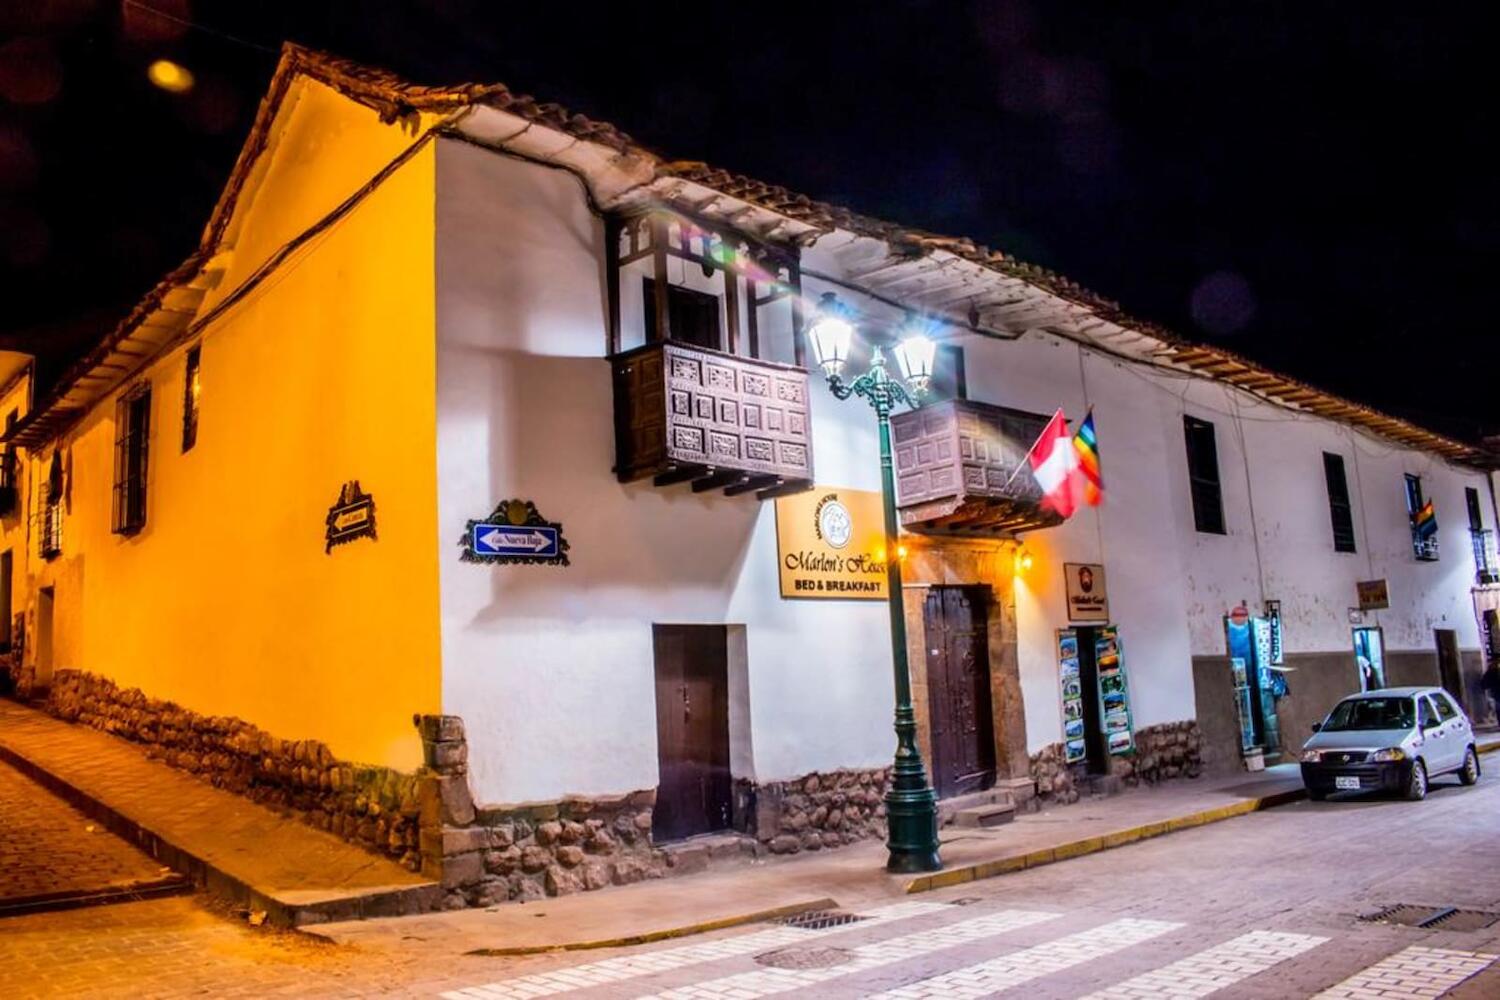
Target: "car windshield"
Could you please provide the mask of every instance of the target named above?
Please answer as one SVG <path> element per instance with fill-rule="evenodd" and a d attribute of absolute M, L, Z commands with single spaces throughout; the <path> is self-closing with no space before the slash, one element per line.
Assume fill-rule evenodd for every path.
<path fill-rule="evenodd" d="M 1321 731 L 1348 731 L 1410 729 L 1415 725 L 1415 708 L 1413 700 L 1409 697 L 1351 698 L 1340 703 L 1329 716 Z"/>

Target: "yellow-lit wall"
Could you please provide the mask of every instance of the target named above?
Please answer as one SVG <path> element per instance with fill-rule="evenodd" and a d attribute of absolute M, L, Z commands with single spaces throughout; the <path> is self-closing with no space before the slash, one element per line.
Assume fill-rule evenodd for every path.
<path fill-rule="evenodd" d="M 23 453 L 19 453 L 15 466 L 16 499 L 11 512 L 0 517 L 0 553 L 10 552 L 12 559 L 12 588 L 10 616 L 20 613 L 25 609 L 25 586 L 29 535 L 27 525 L 29 479 Z M 0 352 L 0 401 L 0 429 L 9 413 L 15 412 L 18 419 L 25 416 L 30 409 L 31 377 L 28 358 L 11 352 Z"/>
<path fill-rule="evenodd" d="M 324 739 L 338 758 L 411 770 L 421 762 L 412 714 L 439 710 L 439 673 L 434 374 L 433 153 L 427 145 L 338 224 L 301 249 L 255 291 L 120 389 L 148 379 L 152 386 L 147 525 L 132 538 L 110 532 L 117 391 L 62 437 L 72 460 L 61 557 L 47 563 L 34 559 L 32 587 L 56 586 L 55 666 L 90 671 L 202 713 L 243 718 L 284 739 Z M 302 83 L 286 103 L 266 155 L 268 167 L 249 187 L 236 224 L 232 266 L 206 306 L 232 289 L 277 247 L 336 205 L 414 140 L 317 84 Z M 325 518 L 343 483 L 354 478 L 375 498 L 378 540 L 360 539 L 324 552 Z M 185 353 L 201 342 L 201 414 L 195 448 L 182 452 Z M 46 475 L 40 452 L 30 472 Z"/>

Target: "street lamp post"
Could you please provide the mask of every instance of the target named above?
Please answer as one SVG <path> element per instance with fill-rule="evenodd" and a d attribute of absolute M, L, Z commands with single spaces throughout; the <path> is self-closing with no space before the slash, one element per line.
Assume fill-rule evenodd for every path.
<path fill-rule="evenodd" d="M 888 596 L 895 693 L 894 727 L 897 739 L 891 783 L 885 798 L 888 829 L 888 871 L 906 873 L 940 870 L 936 795 L 930 785 L 916 740 L 916 722 L 912 702 L 900 565 L 891 440 L 890 416 L 897 403 L 917 408 L 929 382 L 935 347 L 929 339 L 919 334 L 896 340 L 892 347 L 906 381 L 890 376 L 882 347 L 874 345 L 869 369 L 848 383 L 842 378 L 854 332 L 853 316 L 831 292 L 824 294 L 808 334 L 832 395 L 843 401 L 854 395 L 864 399 L 875 409 L 879 438 Z"/>

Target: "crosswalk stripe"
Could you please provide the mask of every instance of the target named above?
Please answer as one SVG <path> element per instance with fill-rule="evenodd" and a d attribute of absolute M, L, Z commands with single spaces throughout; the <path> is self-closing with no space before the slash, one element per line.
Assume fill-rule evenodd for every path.
<path fill-rule="evenodd" d="M 1324 943 L 1328 938 L 1301 934 L 1254 931 L 1155 970 L 1148 972 L 1089 995 L 1083 1000 L 1153 1000 L 1164 995 L 1185 998 L 1206 996 Z"/>
<path fill-rule="evenodd" d="M 1318 994 L 1316 1000 L 1361 1000 L 1378 997 L 1382 1000 L 1427 1000 L 1439 997 L 1460 983 L 1488 967 L 1500 956 L 1475 952 L 1414 946 L 1392 955 Z"/>
<path fill-rule="evenodd" d="M 787 946 L 850 930 L 864 929 L 937 912 L 951 912 L 951 905 L 931 902 L 902 902 L 859 913 L 864 919 L 858 922 L 817 930 L 780 926 L 746 935 L 663 950 L 621 956 L 577 966 L 441 993 L 444 1000 L 525 1000 L 671 971 L 690 966 Z"/>
<path fill-rule="evenodd" d="M 1181 927 L 1181 923 L 1127 918 L 987 961 L 918 981 L 903 987 L 874 995 L 881 1000 L 969 1000 L 985 996 L 1122 950 Z"/>
<path fill-rule="evenodd" d="M 686 1000 L 709 997 L 748 1000 L 812 986 L 953 947 L 974 942 L 1061 917 L 1059 913 L 1017 910 L 1001 910 L 987 915 L 924 931 L 851 948 L 851 961 L 824 968 L 798 969 L 766 968 L 652 994 L 648 1000 Z"/>

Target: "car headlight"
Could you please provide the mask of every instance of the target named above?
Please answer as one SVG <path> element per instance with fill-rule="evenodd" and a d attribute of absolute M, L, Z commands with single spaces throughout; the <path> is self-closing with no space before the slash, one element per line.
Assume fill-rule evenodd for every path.
<path fill-rule="evenodd" d="M 1405 760 L 1407 755 L 1401 748 L 1389 748 L 1376 751 L 1370 755 L 1369 760 L 1379 762 L 1400 761 Z"/>
<path fill-rule="evenodd" d="M 1316 750 L 1305 750 L 1301 752 L 1300 759 L 1301 763 L 1316 763 L 1320 762 L 1321 756 L 1320 751 Z"/>

